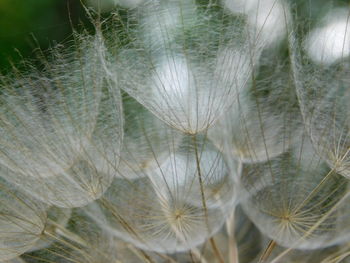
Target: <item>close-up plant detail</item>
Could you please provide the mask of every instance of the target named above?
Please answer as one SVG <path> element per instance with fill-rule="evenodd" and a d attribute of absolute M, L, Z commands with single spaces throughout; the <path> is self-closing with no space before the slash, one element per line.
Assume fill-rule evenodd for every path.
<path fill-rule="evenodd" d="M 322 7 L 311 1 L 265 0 L 87 0 L 80 3 L 90 24 L 82 29 L 73 27 L 72 39 L 43 50 L 37 47 L 35 60 L 23 58 L 0 75 L 0 262 L 13 263 L 167 263 L 350 263 L 350 28 L 350 8 L 341 1 L 334 1 Z"/>

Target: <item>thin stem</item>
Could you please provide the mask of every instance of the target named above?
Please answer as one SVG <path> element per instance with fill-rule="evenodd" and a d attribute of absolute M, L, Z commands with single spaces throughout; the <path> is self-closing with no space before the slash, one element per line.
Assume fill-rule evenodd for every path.
<path fill-rule="evenodd" d="M 48 219 L 48 223 L 53 226 L 55 227 L 54 232 L 59 235 L 82 246 L 84 247 L 88 247 L 88 245 L 82 238 L 64 227 L 52 220 Z M 46 234 L 49 232 L 45 231 L 45 235 Z"/>
<path fill-rule="evenodd" d="M 287 249 L 285 250 L 276 257 L 271 263 L 276 263 L 282 258 L 290 252 L 295 246 L 299 242 L 303 240 L 310 235 L 334 212 L 339 206 L 343 202 L 348 198 L 350 197 L 350 192 L 348 192 L 326 213 L 320 218 L 320 220 L 315 223 L 306 233 Z"/>
<path fill-rule="evenodd" d="M 80 255 L 85 258 L 90 258 L 90 257 L 84 250 L 69 242 L 64 239 L 68 239 L 70 241 L 76 242 L 75 240 L 71 238 L 70 234 L 65 233 L 62 239 L 61 237 L 56 235 L 56 232 L 55 234 L 45 230 L 44 229 L 43 234 L 46 236 L 50 238 L 51 238 L 57 242 L 58 242 L 63 245 L 64 245 L 73 250 L 79 252 Z M 62 257 L 63 258 L 68 258 L 64 255 L 61 255 L 57 253 L 55 254 L 58 255 Z M 78 261 L 71 259 L 73 262 L 78 262 Z M 52 253 L 54 252 L 47 249 L 49 251 Z M 63 230 L 62 233 L 63 235 Z"/>
<path fill-rule="evenodd" d="M 198 149 L 198 145 L 196 135 L 193 135 L 192 137 L 195 151 L 195 155 L 196 163 L 198 174 L 198 179 L 200 187 L 202 204 L 204 212 L 206 223 L 208 230 L 209 234 L 210 232 L 210 228 L 208 220 L 208 213 L 205 196 L 204 189 L 203 180 L 200 167 L 200 159 Z M 224 263 L 224 261 L 223 257 L 220 252 L 213 237 L 212 236 L 209 240 L 215 254 L 217 258 L 220 263 Z"/>
<path fill-rule="evenodd" d="M 234 210 L 228 219 L 227 218 L 226 225 L 227 231 L 229 238 L 228 242 L 229 254 L 229 263 L 239 263 L 238 250 L 237 244 L 235 236 L 235 212 Z"/>
<path fill-rule="evenodd" d="M 139 259 L 148 263 L 154 263 L 154 262 L 150 256 L 145 252 L 142 250 L 138 249 L 132 245 L 131 244 L 127 244 L 127 248 L 139 258 Z"/>
<path fill-rule="evenodd" d="M 197 248 L 194 248 L 190 250 L 191 255 L 192 255 L 200 261 L 198 262 L 204 263 L 208 263 L 204 257 L 203 257 L 201 253 Z"/>
<path fill-rule="evenodd" d="M 195 152 L 196 163 L 198 174 L 198 179 L 200 187 L 201 195 L 201 199 L 204 212 L 207 223 L 208 229 L 209 230 L 208 218 L 208 214 L 204 191 L 203 180 L 201 172 L 200 163 L 200 159 L 198 151 L 198 146 L 197 142 L 196 135 L 192 135 Z"/>
<path fill-rule="evenodd" d="M 258 263 L 263 263 L 267 262 L 267 260 L 271 254 L 274 248 L 276 247 L 277 243 L 273 240 L 271 240 L 259 260 Z"/>

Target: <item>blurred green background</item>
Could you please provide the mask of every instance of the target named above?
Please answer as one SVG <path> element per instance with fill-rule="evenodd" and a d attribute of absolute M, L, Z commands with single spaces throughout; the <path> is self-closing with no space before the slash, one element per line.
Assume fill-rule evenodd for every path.
<path fill-rule="evenodd" d="M 51 45 L 69 40 L 72 36 L 72 30 L 70 18 L 74 27 L 78 27 L 83 23 L 85 24 L 87 20 L 82 6 L 80 0 L 0 0 L 0 72 L 6 71 L 10 67 L 11 63 L 18 63 L 22 55 L 25 59 L 33 57 L 33 50 L 39 46 L 43 51 Z"/>
<path fill-rule="evenodd" d="M 11 63 L 17 64 L 21 59 L 21 55 L 25 58 L 31 58 L 35 55 L 33 51 L 40 46 L 41 50 L 45 50 L 51 45 L 64 42 L 72 38 L 72 29 L 70 19 L 72 20 L 73 27 L 77 28 L 80 25 L 89 26 L 90 24 L 84 12 L 81 2 L 87 0 L 0 0 L 0 72 L 4 72 L 10 68 Z M 316 21 L 324 16 L 327 11 L 336 6 L 349 6 L 350 0 L 288 0 L 290 4 L 298 6 L 298 16 L 307 17 L 312 20 Z M 91 1 L 108 1 L 106 0 L 88 0 Z"/>

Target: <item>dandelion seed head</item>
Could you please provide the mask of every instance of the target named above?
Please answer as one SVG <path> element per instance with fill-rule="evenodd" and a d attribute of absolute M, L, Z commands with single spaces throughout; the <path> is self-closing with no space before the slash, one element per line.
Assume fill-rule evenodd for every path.
<path fill-rule="evenodd" d="M 251 10 L 256 7 L 259 1 L 257 0 L 224 0 L 224 6 L 234 13 L 239 13 L 246 14 Z"/>
<path fill-rule="evenodd" d="M 86 4 L 91 7 L 102 13 L 109 12 L 115 10 L 117 6 L 120 6 L 124 8 L 134 8 L 141 4 L 145 0 L 85 0 Z"/>
<path fill-rule="evenodd" d="M 332 173 L 324 162 L 318 162 L 318 165 L 311 165 L 307 163 L 315 152 L 307 148 L 303 149 L 304 153 L 299 149 L 295 149 L 298 153 L 299 159 L 294 159 L 293 155 L 289 156 L 288 153 L 273 160 L 261 170 L 259 164 L 251 167 L 242 179 L 244 185 L 249 185 L 253 195 L 243 202 L 243 207 L 250 218 L 264 234 L 268 236 L 282 246 L 300 249 L 313 249 L 322 248 L 338 244 L 349 238 L 350 230 L 346 222 L 349 216 L 347 212 L 348 207 L 347 181 L 339 175 Z M 254 174 L 262 176 L 261 180 L 265 181 L 265 186 L 254 185 L 253 178 L 248 178 Z M 327 185 L 322 181 L 327 177 Z"/>
<path fill-rule="evenodd" d="M 157 100 L 160 101 L 160 107 L 167 109 L 170 111 L 182 111 L 189 116 L 197 117 L 196 111 L 196 107 L 190 97 L 196 94 L 191 94 L 190 87 L 194 85 L 194 78 L 189 68 L 186 59 L 178 57 L 174 57 L 170 59 L 166 59 L 160 64 L 159 68 L 155 73 L 152 82 L 153 86 L 155 90 L 154 94 L 159 97 Z M 173 104 L 178 101 L 183 101 L 183 109 L 180 107 L 176 108 L 177 104 Z M 188 121 L 192 124 L 196 119 Z"/>
<path fill-rule="evenodd" d="M 252 35 L 255 42 L 266 47 L 274 45 L 284 39 L 288 31 L 288 27 L 291 21 L 291 14 L 288 5 L 282 0 L 249 0 L 245 1 L 239 0 L 225 0 L 224 4 L 231 12 L 245 15 L 250 26 Z"/>
<path fill-rule="evenodd" d="M 260 42 L 267 46 L 272 46 L 280 42 L 285 38 L 288 31 L 288 27 L 290 26 L 291 18 L 289 7 L 283 0 L 270 0 L 266 1 L 256 1 L 259 2 L 256 6 L 256 8 L 251 10 L 248 14 L 248 22 L 253 29 L 256 38 L 258 43 Z"/>
<path fill-rule="evenodd" d="M 330 12 L 323 20 L 323 25 L 315 28 L 310 32 L 306 38 L 305 43 L 305 49 L 308 55 L 314 63 L 325 65 L 331 65 L 343 59 L 348 57 L 350 54 L 350 33 L 348 17 L 348 9 L 335 9 Z"/>
<path fill-rule="evenodd" d="M 16 190 L 9 184 L 2 180 L 1 179 L 0 188 L 0 260 L 3 261 L 12 259 L 22 254 L 29 249 L 35 246 L 36 243 L 40 238 L 45 228 L 46 218 L 45 206 L 33 199 L 29 196 Z"/>
<path fill-rule="evenodd" d="M 54 47 L 49 59 L 41 57 L 39 69 L 23 61 L 24 72 L 16 68 L 9 76 L 0 76 L 0 176 L 8 181 L 0 190 L 0 261 L 22 258 L 27 261 L 92 263 L 119 262 L 262 262 L 308 262 L 312 254 L 314 262 L 328 262 L 348 255 L 350 237 L 349 146 L 349 65 L 346 51 L 339 55 L 340 40 L 347 41 L 347 21 L 344 27 L 345 10 L 336 19 L 330 15 L 306 36 L 302 34 L 308 25 L 292 21 L 294 12 L 299 10 L 299 3 L 293 3 L 293 11 L 285 0 L 212 1 L 208 0 L 95 0 L 86 4 L 96 10 L 88 14 L 95 27 L 94 36 L 75 32 L 72 46 Z M 323 41 L 322 55 L 309 53 L 310 46 Z M 110 17 L 98 14 L 114 10 Z M 318 249 L 327 249 L 324 255 Z"/>
<path fill-rule="evenodd" d="M 151 182 L 146 178 L 135 179 L 132 184 L 122 179 L 115 179 L 114 186 L 109 191 L 102 201 L 87 207 L 87 213 L 104 229 L 113 235 L 142 249 L 162 253 L 172 253 L 186 251 L 204 242 L 207 237 L 217 232 L 224 221 L 224 217 L 217 217 L 217 215 L 222 213 L 220 209 L 208 209 L 207 219 L 202 208 L 194 206 L 186 202 L 186 198 L 178 197 L 171 200 L 153 187 Z"/>

